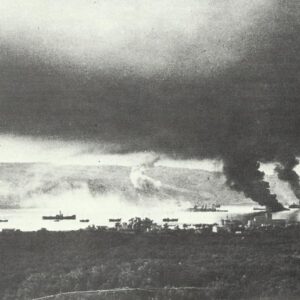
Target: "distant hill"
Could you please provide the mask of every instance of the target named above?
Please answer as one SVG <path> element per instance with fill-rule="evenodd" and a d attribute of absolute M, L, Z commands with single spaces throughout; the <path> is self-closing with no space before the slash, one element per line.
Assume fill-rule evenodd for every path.
<path fill-rule="evenodd" d="M 16 163 L 2 163 L 0 166 L 0 208 L 19 208 L 37 205 L 38 201 L 51 201 L 56 198 L 63 199 L 66 193 L 72 193 L 76 198 L 76 192 L 83 202 L 89 198 L 98 198 L 104 195 L 111 194 L 117 195 L 123 199 L 134 203 L 138 203 L 142 201 L 150 201 L 154 198 L 163 201 L 169 199 L 180 201 L 189 201 L 194 204 L 198 201 L 205 202 L 216 202 L 222 204 L 245 204 L 253 203 L 250 199 L 246 199 L 243 194 L 232 190 L 225 184 L 225 178 L 223 174 L 219 172 L 211 172 L 202 170 L 162 167 L 156 167 L 148 170 L 147 175 L 161 182 L 161 187 L 157 190 L 149 192 L 136 191 L 130 180 L 130 168 L 119 166 L 77 166 L 55 165 L 40 163 L 28 164 Z M 272 191 L 277 193 L 280 201 L 286 203 L 292 203 L 296 200 L 287 183 L 279 181 L 276 176 L 267 176 L 266 178 L 270 183 Z"/>
<path fill-rule="evenodd" d="M 49 296 L 33 299 L 34 300 L 166 300 L 170 299 L 174 300 L 193 299 L 198 299 L 207 298 L 208 294 L 209 288 L 196 288 L 185 287 L 181 288 L 151 288 L 147 289 L 133 288 L 126 288 L 107 290 L 90 291 L 82 292 L 73 292 L 65 293 Z"/>

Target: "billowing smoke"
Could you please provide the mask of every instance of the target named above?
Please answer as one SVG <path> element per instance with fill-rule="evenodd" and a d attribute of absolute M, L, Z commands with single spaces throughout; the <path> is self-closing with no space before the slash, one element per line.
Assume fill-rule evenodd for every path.
<path fill-rule="evenodd" d="M 250 198 L 258 203 L 263 206 L 265 206 L 272 211 L 280 211 L 285 208 L 277 201 L 275 194 L 271 194 L 270 189 L 269 183 L 264 180 L 264 172 L 259 170 L 260 164 L 254 156 L 245 154 L 240 156 L 227 157 L 224 161 L 224 172 L 227 178 L 227 182 L 230 187 L 235 190 L 244 192 L 245 196 Z"/>
<path fill-rule="evenodd" d="M 143 33 L 134 29 L 145 23 L 142 14 L 138 17 L 140 24 L 134 22 L 123 30 L 138 38 L 134 47 L 118 46 L 107 39 L 107 53 L 115 60 L 113 53 L 124 54 L 124 48 L 129 49 L 130 59 L 137 62 L 134 68 L 122 63 L 124 57 L 118 58 L 118 68 L 102 58 L 96 58 L 92 69 L 86 63 L 81 69 L 70 64 L 48 63 L 48 59 L 36 56 L 39 51 L 32 46 L 32 53 L 11 41 L 2 47 L 0 66 L 6 72 L 0 83 L 0 116 L 2 132 L 12 132 L 18 134 L 42 136 L 57 136 L 69 140 L 81 138 L 97 142 L 121 145 L 119 152 L 153 151 L 186 158 L 220 158 L 224 160 L 224 171 L 230 186 L 261 204 L 266 205 L 275 211 L 283 208 L 271 192 L 258 163 L 274 161 L 283 145 L 286 151 L 300 155 L 299 117 L 300 113 L 300 86 L 299 81 L 300 57 L 299 0 L 223 1 L 202 1 L 208 9 L 199 8 L 198 12 L 182 4 L 188 16 L 178 23 L 173 14 L 170 22 L 166 23 L 164 15 L 153 29 L 151 23 Z M 144 174 L 152 165 L 143 164 L 132 169 L 130 177 L 136 189 L 142 191 L 160 188 L 161 183 Z M 283 161 L 280 176 L 288 179 L 297 188 L 292 166 Z M 159 71 L 145 72 L 154 60 L 159 67 Z M 202 17 L 203 11 L 207 14 L 212 22 L 205 23 Z M 195 26 L 185 26 L 188 19 L 196 20 Z M 65 58 L 53 54 L 54 59 L 63 62 Z M 238 23 L 244 30 L 240 32 L 235 31 Z M 93 55 L 79 55 L 83 58 L 93 58 Z M 175 22 L 180 30 L 174 31 Z M 96 42 L 92 39 L 92 50 Z M 184 26 L 189 31 L 181 31 Z M 153 22 L 152 13 L 149 19 Z"/>
<path fill-rule="evenodd" d="M 130 179 L 134 187 L 137 191 L 148 193 L 152 193 L 153 191 L 157 191 L 159 190 L 161 186 L 161 182 L 150 177 L 145 174 L 145 173 L 148 169 L 153 168 L 155 164 L 160 158 L 159 156 L 155 156 L 153 157 L 149 157 L 141 164 L 137 166 L 132 167 L 130 175 Z"/>
<path fill-rule="evenodd" d="M 300 198 L 300 189 L 299 176 L 294 169 L 299 163 L 298 159 L 293 155 L 289 153 L 283 155 L 279 158 L 280 164 L 277 165 L 275 169 L 278 175 L 278 179 L 288 182 L 295 195 L 299 200 Z"/>

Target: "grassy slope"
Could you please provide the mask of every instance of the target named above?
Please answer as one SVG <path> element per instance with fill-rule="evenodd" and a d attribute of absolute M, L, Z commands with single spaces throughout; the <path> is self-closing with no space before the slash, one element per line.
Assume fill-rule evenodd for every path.
<path fill-rule="evenodd" d="M 130 168 L 117 166 L 101 166 L 97 167 L 91 166 L 56 166 L 44 164 L 0 164 L 0 204 L 4 207 L 12 206 L 16 204 L 22 206 L 22 201 L 41 195 L 46 194 L 57 196 L 68 190 L 80 189 L 87 184 L 92 195 L 104 193 L 117 193 L 130 200 L 134 200 L 138 198 L 129 178 Z M 183 200 L 195 201 L 200 200 L 216 202 L 217 201 L 224 204 L 243 203 L 251 202 L 244 199 L 243 195 L 231 190 L 226 186 L 224 177 L 221 173 L 216 173 L 200 170 L 178 169 L 163 167 L 159 167 L 149 170 L 148 175 L 162 182 L 163 186 L 161 190 L 152 195 L 141 195 L 146 198 L 154 196 L 160 199 L 173 198 Z"/>
<path fill-rule="evenodd" d="M 299 281 L 300 275 L 300 228 L 288 228 L 267 232 L 255 232 L 249 235 L 240 236 L 230 235 L 199 235 L 187 232 L 176 232 L 156 234 L 127 234 L 115 232 L 82 231 L 74 232 L 43 232 L 0 234 L 0 300 L 26 300 L 62 292 L 122 288 L 156 288 L 189 286 L 204 288 L 208 299 L 259 299 L 265 297 L 272 299 L 299 299 L 300 295 Z M 61 300 L 78 298 L 57 297 Z M 178 299 L 189 299 L 184 297 Z"/>
<path fill-rule="evenodd" d="M 250 199 L 245 199 L 244 195 L 231 190 L 225 183 L 225 178 L 221 173 L 198 170 L 169 168 L 165 167 L 158 167 L 148 170 L 148 175 L 162 182 L 163 186 L 160 191 L 154 193 L 149 195 L 142 195 L 138 197 L 129 179 L 130 168 L 118 166 L 57 166 L 46 164 L 11 164 L 0 164 L 0 206 L 3 208 L 18 205 L 22 206 L 23 201 L 43 195 L 59 196 L 66 191 L 77 190 L 87 187 L 92 196 L 96 196 L 105 193 L 115 193 L 130 201 L 136 201 L 140 198 L 145 200 L 150 197 L 155 197 L 162 200 L 169 198 L 181 200 L 188 200 L 194 202 L 198 201 L 217 202 L 224 204 L 253 203 Z M 270 182 L 271 190 L 277 194 L 280 201 L 284 203 L 291 203 L 297 201 L 286 182 L 280 181 L 274 176 L 266 176 L 266 180 Z"/>
<path fill-rule="evenodd" d="M 211 289 L 209 288 L 181 287 L 175 287 L 169 288 L 148 288 L 144 289 L 136 288 L 126 288 L 107 290 L 85 291 L 71 292 L 58 294 L 34 299 L 35 300 L 171 300 L 181 300 L 208 299 Z"/>

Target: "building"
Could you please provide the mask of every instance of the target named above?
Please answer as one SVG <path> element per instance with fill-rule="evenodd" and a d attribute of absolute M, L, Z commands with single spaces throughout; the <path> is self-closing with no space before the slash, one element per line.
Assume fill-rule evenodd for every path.
<path fill-rule="evenodd" d="M 269 211 L 265 212 L 266 213 L 256 215 L 252 220 L 252 222 L 250 222 L 251 226 L 256 226 L 256 227 L 260 226 L 264 226 L 271 225 L 272 223 L 272 215 Z"/>
<path fill-rule="evenodd" d="M 272 221 L 272 225 L 278 227 L 286 227 L 287 223 L 288 222 L 284 219 L 273 219 Z"/>
<path fill-rule="evenodd" d="M 221 221 L 221 225 L 222 229 L 228 232 L 244 231 L 244 226 L 242 222 L 240 220 L 230 219 L 227 217 L 226 219 L 222 219 Z"/>

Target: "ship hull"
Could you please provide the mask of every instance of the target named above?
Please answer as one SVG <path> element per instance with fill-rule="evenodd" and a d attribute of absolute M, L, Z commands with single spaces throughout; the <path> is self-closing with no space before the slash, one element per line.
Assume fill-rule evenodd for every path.
<path fill-rule="evenodd" d="M 207 209 L 198 209 L 190 208 L 192 209 L 188 209 L 188 211 L 193 212 L 228 212 L 228 210 L 223 210 Z"/>
<path fill-rule="evenodd" d="M 62 216 L 64 217 L 56 216 L 43 216 L 42 219 L 45 220 L 74 220 L 76 219 L 76 215 L 71 215 L 73 216 Z"/>
<path fill-rule="evenodd" d="M 299 209 L 300 207 L 300 205 L 294 204 L 293 204 L 288 207 L 294 209 Z"/>

